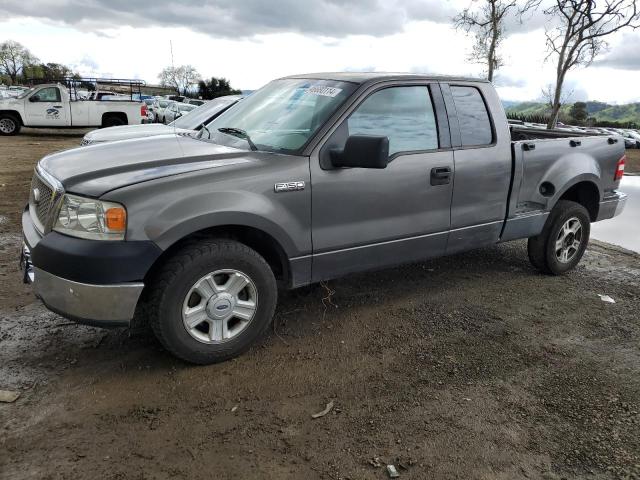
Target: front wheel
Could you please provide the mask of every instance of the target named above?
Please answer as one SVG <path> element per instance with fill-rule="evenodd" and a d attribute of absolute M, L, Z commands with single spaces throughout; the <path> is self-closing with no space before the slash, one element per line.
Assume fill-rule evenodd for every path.
<path fill-rule="evenodd" d="M 10 136 L 18 134 L 21 126 L 19 121 L 17 120 L 15 116 L 8 114 L 0 114 L 0 135 Z"/>
<path fill-rule="evenodd" d="M 528 252 L 531 263 L 542 272 L 557 275 L 563 274 L 573 269 L 580 261 L 588 244 L 590 233 L 590 219 L 589 214 L 585 207 L 575 202 L 566 200 L 560 200 L 553 209 L 541 233 L 537 236 L 528 239 Z"/>
<path fill-rule="evenodd" d="M 272 320 L 277 300 L 277 286 L 272 270 L 264 259 L 256 252 L 242 243 L 225 239 L 201 240 L 187 245 L 165 264 L 150 285 L 145 307 L 155 334 L 164 347 L 174 355 L 188 362 L 199 364 L 208 364 L 227 360 L 245 351 L 265 330 Z"/>

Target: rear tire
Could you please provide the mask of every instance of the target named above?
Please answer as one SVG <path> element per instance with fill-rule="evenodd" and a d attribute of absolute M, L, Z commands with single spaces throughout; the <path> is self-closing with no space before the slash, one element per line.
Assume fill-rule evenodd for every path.
<path fill-rule="evenodd" d="M 126 124 L 126 123 L 121 117 L 117 116 L 109 116 L 104 119 L 103 124 L 103 128 L 106 128 L 116 126 L 121 126 Z"/>
<path fill-rule="evenodd" d="M 590 233 L 590 219 L 589 214 L 585 207 L 575 202 L 561 199 L 552 210 L 541 233 L 537 236 L 528 239 L 528 253 L 530 261 L 536 268 L 547 274 L 560 275 L 572 270 L 580 261 L 588 244 Z"/>
<path fill-rule="evenodd" d="M 187 244 L 165 263 L 149 285 L 144 307 L 153 331 L 163 346 L 176 357 L 195 364 L 207 364 L 219 362 L 235 357 L 249 348 L 254 341 L 258 339 L 272 321 L 277 301 L 277 289 L 275 277 L 267 262 L 256 252 L 242 243 L 226 239 L 209 239 Z"/>
<path fill-rule="evenodd" d="M 17 135 L 21 128 L 21 124 L 19 120 L 13 115 L 9 114 L 0 114 L 0 135 L 7 136 Z"/>

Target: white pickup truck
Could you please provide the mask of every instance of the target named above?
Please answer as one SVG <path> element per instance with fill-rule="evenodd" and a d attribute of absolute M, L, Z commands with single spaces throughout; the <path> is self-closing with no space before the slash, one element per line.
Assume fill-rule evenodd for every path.
<path fill-rule="evenodd" d="M 139 101 L 77 100 L 71 95 L 67 87 L 58 83 L 38 85 L 15 98 L 0 99 L 0 135 L 13 135 L 18 134 L 22 126 L 33 128 L 49 128 L 104 127 L 140 124 L 147 120 L 147 107 L 145 103 Z"/>

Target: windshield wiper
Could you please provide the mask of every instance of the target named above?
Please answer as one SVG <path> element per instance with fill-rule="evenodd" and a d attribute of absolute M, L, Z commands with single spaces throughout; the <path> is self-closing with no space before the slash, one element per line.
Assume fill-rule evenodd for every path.
<path fill-rule="evenodd" d="M 217 129 L 219 132 L 231 135 L 246 140 L 250 147 L 252 151 L 257 151 L 258 149 L 251 139 L 247 132 L 239 128 L 229 127 L 222 127 Z"/>

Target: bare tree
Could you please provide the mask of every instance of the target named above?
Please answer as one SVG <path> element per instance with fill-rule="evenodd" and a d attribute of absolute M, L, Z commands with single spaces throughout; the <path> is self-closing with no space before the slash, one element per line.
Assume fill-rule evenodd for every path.
<path fill-rule="evenodd" d="M 545 14 L 553 16 L 559 19 L 560 23 L 557 27 L 547 30 L 546 34 L 549 57 L 555 57 L 556 65 L 556 78 L 551 108 L 551 113 L 547 128 L 552 129 L 557 125 L 559 112 L 562 102 L 562 89 L 568 72 L 576 66 L 588 66 L 606 46 L 605 37 L 627 27 L 635 29 L 640 25 L 640 17 L 635 0 L 602 0 L 597 3 L 593 0 L 555 0 L 555 4 L 546 10 Z"/>
<path fill-rule="evenodd" d="M 11 39 L 0 44 L 0 72 L 10 77 L 13 84 L 15 84 L 17 80 L 23 73 L 25 67 L 33 64 L 38 61 L 36 57 L 32 55 L 30 51 L 21 44 Z"/>
<path fill-rule="evenodd" d="M 536 8 L 542 0 L 472 0 L 476 6 L 471 6 L 465 9 L 453 18 L 455 28 L 462 30 L 469 34 L 473 34 L 475 41 L 470 59 L 475 62 L 485 65 L 487 69 L 487 80 L 493 81 L 496 70 L 502 66 L 503 62 L 499 52 L 500 47 L 505 35 L 505 22 L 509 15 L 514 15 L 520 22 L 525 13 Z"/>
<path fill-rule="evenodd" d="M 171 87 L 178 91 L 181 94 L 186 95 L 191 86 L 197 83 L 200 78 L 200 75 L 194 67 L 190 65 L 184 65 L 177 67 L 165 67 L 159 75 L 161 85 Z"/>

